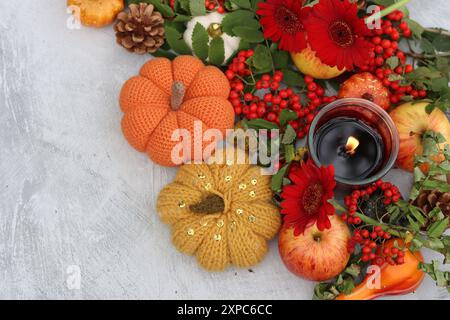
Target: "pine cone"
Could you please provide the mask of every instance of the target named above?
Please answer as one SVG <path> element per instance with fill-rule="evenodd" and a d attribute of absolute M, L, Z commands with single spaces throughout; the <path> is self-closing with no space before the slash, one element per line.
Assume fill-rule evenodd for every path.
<path fill-rule="evenodd" d="M 164 26 L 164 19 L 160 12 L 154 10 L 154 6 L 151 4 L 141 3 L 139 4 L 130 4 L 128 12 L 124 11 L 118 14 L 116 23 L 114 27 L 118 43 L 129 51 L 139 54 L 152 53 L 156 52 L 164 43 L 164 37 L 165 33 Z"/>
<path fill-rule="evenodd" d="M 416 200 L 412 203 L 420 208 L 426 213 L 431 212 L 434 208 L 439 207 L 444 215 L 450 217 L 450 193 L 443 193 L 436 190 L 422 190 Z M 450 223 L 449 226 L 450 228 Z"/>

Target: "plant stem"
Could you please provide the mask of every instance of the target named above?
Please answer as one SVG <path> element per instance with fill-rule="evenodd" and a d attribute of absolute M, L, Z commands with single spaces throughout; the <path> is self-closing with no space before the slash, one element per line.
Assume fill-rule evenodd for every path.
<path fill-rule="evenodd" d="M 446 29 L 432 28 L 426 28 L 425 31 L 431 33 L 439 34 L 443 35 L 448 36 L 450 37 L 450 31 L 444 30 Z"/>
<path fill-rule="evenodd" d="M 402 0 L 382 10 L 378 13 L 376 13 L 366 18 L 366 24 L 370 24 L 374 22 L 374 20 L 378 18 L 382 18 L 399 9 L 409 3 L 412 0 Z"/>
<path fill-rule="evenodd" d="M 450 57 L 450 52 L 445 52 L 433 54 L 422 54 L 409 52 L 405 54 L 416 59 L 431 59 L 441 57 Z"/>

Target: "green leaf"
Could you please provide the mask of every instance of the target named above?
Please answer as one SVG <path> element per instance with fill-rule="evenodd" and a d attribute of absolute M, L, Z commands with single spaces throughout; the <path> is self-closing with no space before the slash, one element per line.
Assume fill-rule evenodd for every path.
<path fill-rule="evenodd" d="M 436 189 L 441 192 L 450 192 L 450 184 L 446 183 L 448 182 L 433 180 L 427 180 L 423 182 L 422 187 L 426 190 L 434 190 Z"/>
<path fill-rule="evenodd" d="M 194 28 L 192 36 L 192 41 L 193 51 L 196 56 L 205 61 L 208 57 L 208 53 L 209 47 L 208 49 L 209 36 L 207 30 L 201 24 L 197 22 Z"/>
<path fill-rule="evenodd" d="M 386 64 L 392 69 L 394 69 L 398 67 L 400 63 L 400 59 L 396 56 L 393 56 L 391 57 L 386 60 Z"/>
<path fill-rule="evenodd" d="M 158 11 L 162 14 L 163 17 L 172 17 L 174 16 L 174 12 L 170 6 L 168 4 L 164 3 L 160 0 L 144 0 L 146 1 L 140 0 L 129 0 L 128 3 L 137 3 L 137 4 L 142 2 L 152 4 L 156 9 Z"/>
<path fill-rule="evenodd" d="M 257 45 L 255 49 L 252 57 L 251 60 L 252 65 L 261 72 L 262 71 L 266 71 L 271 69 L 272 63 L 272 59 L 270 51 L 265 45 Z"/>
<path fill-rule="evenodd" d="M 283 137 L 281 143 L 287 145 L 289 145 L 295 142 L 296 136 L 296 132 L 293 128 L 292 126 L 288 125 L 283 135 Z M 295 151 L 294 152 L 295 154 Z"/>
<path fill-rule="evenodd" d="M 187 22 L 191 20 L 193 18 L 190 16 L 178 14 L 173 20 L 175 22 Z"/>
<path fill-rule="evenodd" d="M 283 181 L 283 179 L 285 176 L 290 165 L 286 164 L 274 175 L 272 177 L 271 186 L 273 191 L 276 192 L 280 192 L 282 187 Z"/>
<path fill-rule="evenodd" d="M 432 90 L 436 92 L 439 92 L 447 88 L 448 86 L 448 79 L 443 77 L 441 78 L 433 79 L 432 82 Z"/>
<path fill-rule="evenodd" d="M 448 227 L 449 223 L 449 218 L 447 217 L 446 219 L 434 222 L 427 230 L 428 236 L 434 238 L 438 238 L 445 232 Z"/>
<path fill-rule="evenodd" d="M 295 156 L 295 149 L 293 145 L 291 144 L 286 144 L 285 146 L 284 144 L 285 158 L 286 162 L 288 163 L 292 162 Z"/>
<path fill-rule="evenodd" d="M 166 25 L 165 27 L 165 31 L 166 39 L 172 50 L 173 50 L 179 54 L 185 54 L 189 55 L 192 54 L 191 50 L 182 38 L 182 34 L 176 29 L 172 26 Z"/>
<path fill-rule="evenodd" d="M 424 53 L 430 54 L 434 54 L 435 52 L 435 48 L 431 42 L 427 39 L 422 37 L 420 45 Z"/>
<path fill-rule="evenodd" d="M 221 37 L 217 37 L 212 39 L 209 46 L 209 50 L 208 55 L 209 59 L 209 63 L 214 65 L 221 66 L 225 59 L 224 41 Z"/>
<path fill-rule="evenodd" d="M 249 0 L 230 0 L 231 2 L 232 3 L 241 8 L 247 9 L 251 9 L 251 4 Z"/>
<path fill-rule="evenodd" d="M 285 127 L 288 123 L 289 122 L 297 119 L 298 117 L 297 113 L 292 110 L 288 109 L 283 109 L 280 113 L 279 119 L 281 127 Z M 294 131 L 295 133 L 295 130 Z"/>
<path fill-rule="evenodd" d="M 289 53 L 285 51 L 275 50 L 273 51 L 272 52 L 272 56 L 275 69 L 279 70 L 288 68 L 289 63 L 290 59 Z"/>
<path fill-rule="evenodd" d="M 253 12 L 245 10 L 238 10 L 228 14 L 223 18 L 222 23 L 221 22 L 223 32 L 224 32 L 231 36 L 235 36 L 233 29 L 234 28 L 243 24 L 243 21 L 247 22 L 253 20 L 255 20 L 255 16 Z"/>
<path fill-rule="evenodd" d="M 423 215 L 419 210 L 417 207 L 411 205 L 409 208 L 409 210 L 410 212 L 419 224 L 420 226 L 424 226 L 426 221 Z"/>
<path fill-rule="evenodd" d="M 206 14 L 205 1 L 203 0 L 190 0 L 189 3 L 190 12 L 192 16 L 202 16 Z"/>
<path fill-rule="evenodd" d="M 251 120 L 246 123 L 248 127 L 249 128 L 257 130 L 260 129 L 265 129 L 270 130 L 275 129 L 279 129 L 279 128 L 275 123 L 267 121 L 263 119 L 254 119 L 252 120 Z"/>
<path fill-rule="evenodd" d="M 258 5 L 260 2 L 264 2 L 264 0 L 250 0 L 251 2 L 251 7 L 253 10 L 257 9 Z"/>
<path fill-rule="evenodd" d="M 434 47 L 435 47 L 437 51 L 444 52 L 450 51 L 450 37 L 445 35 L 438 35 L 433 41 L 432 43 Z"/>
<path fill-rule="evenodd" d="M 284 75 L 283 78 L 283 83 L 290 87 L 304 87 L 305 83 L 303 78 L 299 72 L 294 71 L 290 69 L 283 69 L 282 71 Z"/>
<path fill-rule="evenodd" d="M 237 26 L 232 29 L 232 32 L 237 36 L 241 38 L 250 43 L 259 43 L 264 41 L 264 37 L 262 31 L 254 29 L 254 28 L 246 26 Z"/>
<path fill-rule="evenodd" d="M 406 217 L 409 222 L 410 226 L 413 230 L 418 232 L 420 231 L 420 227 L 416 221 L 410 216 L 409 215 Z"/>
<path fill-rule="evenodd" d="M 404 19 L 404 20 L 408 25 L 411 30 L 413 35 L 417 38 L 422 38 L 422 34 L 424 33 L 425 29 L 425 28 L 420 25 L 420 24 L 413 20 L 408 18 Z"/>

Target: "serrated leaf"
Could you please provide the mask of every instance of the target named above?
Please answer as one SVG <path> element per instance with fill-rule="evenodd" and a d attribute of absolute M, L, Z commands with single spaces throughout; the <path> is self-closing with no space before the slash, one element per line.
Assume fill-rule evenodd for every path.
<path fill-rule="evenodd" d="M 285 157 L 285 161 L 288 163 L 292 162 L 295 157 L 295 149 L 293 145 L 291 144 L 286 144 L 288 145 L 284 145 Z"/>
<path fill-rule="evenodd" d="M 282 70 L 283 74 L 283 83 L 290 87 L 304 87 L 305 85 L 304 79 L 299 72 L 294 71 L 290 69 L 284 69 Z"/>
<path fill-rule="evenodd" d="M 423 27 L 417 22 L 411 19 L 407 18 L 408 19 L 404 19 L 404 20 L 408 25 L 411 30 L 413 35 L 418 38 L 422 38 L 422 35 L 426 29 Z"/>
<path fill-rule="evenodd" d="M 128 0 L 128 4 L 133 3 L 139 4 L 139 3 L 143 2 L 148 3 L 154 5 L 154 6 L 158 12 L 159 11 L 162 15 L 164 17 L 172 17 L 174 16 L 174 12 L 170 6 L 168 4 L 164 3 L 160 0 L 144 0 L 146 1 L 138 0 Z"/>
<path fill-rule="evenodd" d="M 222 65 L 225 59 L 225 56 L 224 41 L 221 37 L 217 37 L 212 39 L 209 45 L 209 50 L 208 55 L 210 64 L 219 65 L 217 66 Z"/>
<path fill-rule="evenodd" d="M 192 36 L 192 41 L 193 51 L 196 56 L 205 61 L 208 57 L 208 53 L 209 47 L 208 49 L 209 36 L 207 30 L 201 24 L 197 22 L 194 28 Z"/>
<path fill-rule="evenodd" d="M 192 18 L 192 16 L 190 16 L 178 14 L 173 20 L 175 22 L 187 22 L 191 20 Z"/>
<path fill-rule="evenodd" d="M 241 8 L 248 9 L 252 8 L 251 7 L 251 5 L 250 0 L 230 0 L 230 2 Z"/>
<path fill-rule="evenodd" d="M 237 10 L 226 15 L 223 19 L 221 24 L 223 32 L 231 36 L 235 36 L 233 29 L 234 28 L 242 25 L 243 21 L 249 21 L 254 20 L 255 16 L 253 12 L 245 10 Z"/>
<path fill-rule="evenodd" d="M 233 34 L 237 36 L 250 43 L 259 43 L 264 41 L 264 37 L 262 31 L 256 29 L 251 27 L 245 26 L 237 26 L 232 29 Z"/>
<path fill-rule="evenodd" d="M 165 28 L 165 33 L 166 39 L 172 50 L 173 50 L 179 54 L 188 54 L 188 55 L 192 54 L 191 50 L 189 47 L 182 38 L 182 34 L 172 26 L 166 25 Z"/>
<path fill-rule="evenodd" d="M 259 45 L 255 48 L 253 56 L 251 57 L 251 62 L 254 67 L 260 71 L 266 71 L 271 69 L 272 63 L 272 59 L 270 51 L 265 45 Z"/>
<path fill-rule="evenodd" d="M 203 0 L 190 0 L 189 3 L 190 12 L 192 16 L 202 16 L 206 14 L 205 1 Z"/>
<path fill-rule="evenodd" d="M 290 165 L 286 164 L 274 175 L 272 176 L 271 185 L 273 191 L 276 192 L 280 192 L 282 187 L 283 179 L 285 176 Z"/>
<path fill-rule="evenodd" d="M 437 51 L 444 52 L 450 51 L 450 37 L 446 35 L 438 35 L 433 41 L 432 43 L 434 47 L 435 47 Z"/>
<path fill-rule="evenodd" d="M 288 52 L 285 51 L 275 50 L 273 51 L 272 52 L 272 56 L 274 64 L 275 69 L 279 70 L 288 68 L 289 64 L 290 57 Z"/>
<path fill-rule="evenodd" d="M 431 42 L 427 39 L 422 37 L 420 45 L 424 53 L 430 54 L 434 54 L 435 52 L 435 48 Z"/>
<path fill-rule="evenodd" d="M 297 119 L 298 117 L 297 113 L 292 110 L 288 109 L 283 109 L 280 113 L 279 119 L 281 127 L 283 127 L 287 125 L 288 123 L 289 122 Z M 293 128 L 290 126 L 289 126 L 289 127 Z M 295 130 L 294 131 L 295 133 Z"/>
<path fill-rule="evenodd" d="M 296 136 L 296 132 L 293 128 L 292 126 L 288 125 L 283 135 L 283 137 L 281 143 L 285 145 L 290 145 L 295 142 Z M 295 154 L 295 150 L 293 150 L 293 155 Z"/>
<path fill-rule="evenodd" d="M 386 64 L 392 69 L 394 69 L 398 67 L 400 63 L 400 59 L 396 56 L 392 56 L 394 57 L 391 57 L 386 60 Z"/>
<path fill-rule="evenodd" d="M 426 222 L 424 217 L 422 213 L 420 212 L 418 208 L 414 206 L 410 206 L 409 209 L 410 212 L 416 220 L 417 222 L 420 226 L 424 226 L 425 222 Z"/>
<path fill-rule="evenodd" d="M 434 238 L 438 238 L 445 232 L 448 227 L 449 223 L 449 218 L 447 218 L 442 220 L 434 222 L 427 230 L 428 236 Z"/>
<path fill-rule="evenodd" d="M 255 119 L 247 122 L 246 124 L 248 127 L 249 128 L 258 130 L 259 129 L 266 129 L 270 130 L 275 129 L 279 129 L 279 128 L 275 123 L 262 119 Z"/>

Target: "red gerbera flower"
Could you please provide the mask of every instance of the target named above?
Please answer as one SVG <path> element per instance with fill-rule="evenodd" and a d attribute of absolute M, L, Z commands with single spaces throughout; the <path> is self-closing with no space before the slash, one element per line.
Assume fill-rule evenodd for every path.
<path fill-rule="evenodd" d="M 298 0 L 268 0 L 267 2 L 258 2 L 258 9 L 256 13 L 261 16 L 260 22 L 263 27 L 264 35 L 265 39 L 270 39 L 274 42 L 279 42 L 279 49 L 292 52 L 299 52 L 306 47 L 306 39 L 303 21 L 307 16 L 311 8 L 302 8 L 302 2 Z"/>
<path fill-rule="evenodd" d="M 335 196 L 333 191 L 336 186 L 334 175 L 334 167 L 332 166 L 318 168 L 310 159 L 307 163 L 302 165 L 301 170 L 290 170 L 289 177 L 293 184 L 284 187 L 281 196 L 283 200 L 281 203 L 281 213 L 285 215 L 284 219 L 285 223 L 295 227 L 294 232 L 295 235 L 303 234 L 306 228 L 316 223 L 319 230 L 323 230 L 331 228 L 329 217 L 335 213 L 334 207 L 327 201 Z"/>
<path fill-rule="evenodd" d="M 315 51 L 318 58 L 324 63 L 330 66 L 336 66 L 341 69 L 353 70 L 355 66 L 361 66 L 369 60 L 370 52 L 372 44 L 364 38 L 370 34 L 370 32 L 363 19 L 358 17 L 358 8 L 356 4 L 351 3 L 347 0 L 320 0 L 320 2 L 313 7 L 311 13 L 305 21 L 305 26 L 310 46 Z"/>

